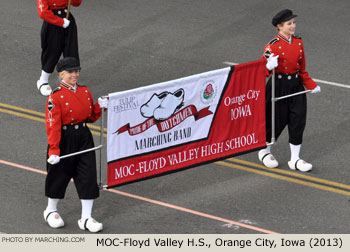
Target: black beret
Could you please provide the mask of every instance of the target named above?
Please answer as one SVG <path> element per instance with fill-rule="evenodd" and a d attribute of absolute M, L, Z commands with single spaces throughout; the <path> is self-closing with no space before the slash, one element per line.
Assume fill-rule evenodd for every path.
<path fill-rule="evenodd" d="M 285 9 L 279 12 L 274 16 L 272 20 L 272 24 L 276 27 L 277 25 L 281 23 L 289 20 L 297 16 L 298 15 L 294 15 L 292 11 L 288 9 Z"/>
<path fill-rule="evenodd" d="M 73 57 L 67 57 L 60 60 L 59 61 L 56 66 L 57 72 L 61 72 L 65 70 L 68 71 L 79 70 L 81 69 L 80 65 L 79 60 Z"/>

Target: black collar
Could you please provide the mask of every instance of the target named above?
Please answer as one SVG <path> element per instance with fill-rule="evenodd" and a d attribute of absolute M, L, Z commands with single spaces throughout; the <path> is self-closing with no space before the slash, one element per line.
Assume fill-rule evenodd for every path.
<path fill-rule="evenodd" d="M 76 83 L 75 87 L 70 86 L 72 85 L 67 84 L 62 81 L 61 82 L 61 86 L 62 86 L 67 89 L 72 91 L 76 92 L 77 88 L 77 84 Z"/>
<path fill-rule="evenodd" d="M 292 37 L 294 36 L 291 35 L 290 39 L 288 39 L 284 36 L 282 34 L 278 33 L 278 37 L 283 40 L 289 43 L 290 45 L 292 42 Z"/>

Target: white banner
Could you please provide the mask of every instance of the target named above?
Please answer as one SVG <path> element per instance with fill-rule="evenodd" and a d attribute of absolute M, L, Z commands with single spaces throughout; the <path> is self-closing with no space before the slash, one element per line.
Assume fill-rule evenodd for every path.
<path fill-rule="evenodd" d="M 231 68 L 226 68 L 195 75 L 171 81 L 161 83 L 126 91 L 109 94 L 108 117 L 107 158 L 107 162 L 118 160 L 130 156 L 147 153 L 177 145 L 191 142 L 202 139 L 207 137 L 212 123 L 213 115 L 215 112 L 229 73 Z M 201 123 L 194 123 L 199 119 Z"/>

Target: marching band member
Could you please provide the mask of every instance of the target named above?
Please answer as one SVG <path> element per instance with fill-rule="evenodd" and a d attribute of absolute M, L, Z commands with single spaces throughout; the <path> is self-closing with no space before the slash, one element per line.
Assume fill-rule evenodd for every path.
<path fill-rule="evenodd" d="M 106 98 L 99 98 L 97 103 L 93 103 L 92 95 L 87 87 L 77 84 L 81 67 L 77 58 L 67 57 L 60 60 L 57 65 L 57 69 L 61 82 L 59 87 L 57 87 L 47 99 L 46 114 L 46 129 L 48 138 L 47 171 L 48 171 L 45 184 L 45 194 L 48 198 L 48 205 L 44 212 L 44 218 L 51 228 L 58 228 L 64 226 L 64 222 L 57 211 L 57 206 L 59 199 L 63 199 L 69 182 L 73 178 L 76 189 L 82 205 L 82 210 L 81 219 L 77 221 L 80 229 L 92 232 L 102 231 L 103 225 L 92 218 L 91 216 L 94 199 L 99 197 L 99 189 L 97 183 L 96 161 L 95 152 L 93 151 L 60 160 L 60 156 L 88 149 L 94 147 L 93 139 L 90 131 L 85 123 L 94 122 L 101 116 L 101 108 L 107 108 L 108 102 Z"/>
<path fill-rule="evenodd" d="M 271 75 L 271 71 L 275 68 L 275 96 L 279 97 L 303 91 L 306 89 L 311 90 L 311 93 L 316 93 L 321 91 L 319 86 L 312 80 L 305 68 L 305 54 L 302 39 L 294 35 L 296 26 L 295 19 L 296 15 L 290 10 L 286 9 L 279 12 L 273 17 L 272 22 L 273 26 L 277 27 L 278 33 L 265 47 L 263 57 L 267 58 L 267 76 Z M 285 99 L 276 102 L 276 121 L 275 125 L 276 141 L 284 129 L 288 124 L 289 140 L 291 154 L 291 158 L 288 164 L 290 169 L 305 172 L 312 170 L 312 164 L 306 162 L 299 157 L 306 120 L 307 105 L 306 94 L 302 94 Z M 270 143 L 271 139 L 271 77 L 266 88 L 266 122 L 267 132 L 266 141 Z M 268 147 L 259 151 L 258 155 L 259 159 L 266 167 L 273 168 L 278 167 L 278 162 L 271 153 L 270 145 Z"/>
<path fill-rule="evenodd" d="M 42 47 L 41 60 L 42 68 L 41 75 L 37 83 L 37 88 L 42 95 L 47 96 L 51 94 L 52 90 L 49 84 L 49 78 L 55 67 L 62 53 L 64 57 L 76 57 L 79 61 L 77 26 L 73 16 L 70 12 L 68 19 L 66 19 L 68 0 L 37 0 L 37 6 L 39 17 L 44 20 L 41 29 L 41 49 Z M 83 0 L 71 0 L 71 4 L 74 6 L 79 6 Z"/>

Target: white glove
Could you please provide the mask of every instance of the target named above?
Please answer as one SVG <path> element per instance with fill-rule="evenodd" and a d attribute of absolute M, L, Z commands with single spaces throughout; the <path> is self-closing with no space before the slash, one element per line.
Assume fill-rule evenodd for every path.
<path fill-rule="evenodd" d="M 279 55 L 275 56 L 274 56 L 273 52 L 267 60 L 267 62 L 266 66 L 269 71 L 270 71 L 278 66 L 278 59 Z"/>
<path fill-rule="evenodd" d="M 56 155 L 51 155 L 47 161 L 49 163 L 52 165 L 56 164 L 60 162 L 60 157 Z"/>
<path fill-rule="evenodd" d="M 64 20 L 63 28 L 67 28 L 69 26 L 70 22 L 68 19 L 64 18 L 63 20 Z"/>
<path fill-rule="evenodd" d="M 321 92 L 321 90 L 320 86 L 317 85 L 314 89 L 311 90 L 313 91 L 309 92 L 313 94 L 320 92 Z"/>
<path fill-rule="evenodd" d="M 98 98 L 98 103 L 101 109 L 102 108 L 108 108 L 108 98 L 104 96 Z"/>

